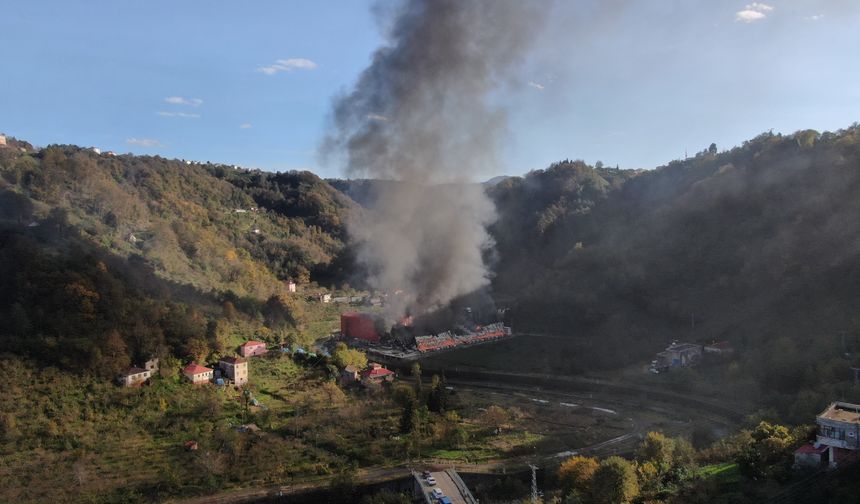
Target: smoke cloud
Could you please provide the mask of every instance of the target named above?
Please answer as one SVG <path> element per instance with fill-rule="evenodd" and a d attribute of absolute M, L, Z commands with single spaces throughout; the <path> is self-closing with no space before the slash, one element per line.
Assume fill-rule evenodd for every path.
<path fill-rule="evenodd" d="M 495 152 L 507 128 L 504 107 L 494 103 L 493 92 L 503 87 L 512 77 L 539 26 L 543 10 L 536 3 L 517 0 L 403 0 L 387 10 L 388 43 L 375 52 L 371 65 L 361 74 L 352 91 L 334 101 L 333 126 L 323 145 L 323 154 L 343 157 L 347 176 L 398 181 L 380 186 L 373 207 L 348 223 L 360 262 L 367 268 L 373 286 L 388 292 L 403 291 L 395 310 L 419 313 L 443 306 L 452 299 L 487 285 L 491 275 L 483 257 L 493 243 L 486 229 L 496 218 L 496 210 L 475 177 L 492 172 L 497 166 Z"/>

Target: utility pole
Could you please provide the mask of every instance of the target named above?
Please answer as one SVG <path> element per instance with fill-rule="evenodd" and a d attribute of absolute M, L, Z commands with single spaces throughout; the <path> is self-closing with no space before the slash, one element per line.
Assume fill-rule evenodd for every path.
<path fill-rule="evenodd" d="M 528 465 L 531 470 L 531 502 L 534 504 L 538 504 L 540 501 L 540 493 L 537 486 L 537 482 L 536 473 L 537 467 L 533 464 L 529 463 Z"/>

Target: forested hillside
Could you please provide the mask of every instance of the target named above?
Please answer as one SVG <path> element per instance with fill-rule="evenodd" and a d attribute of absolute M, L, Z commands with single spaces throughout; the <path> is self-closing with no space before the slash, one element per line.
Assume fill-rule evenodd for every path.
<path fill-rule="evenodd" d="M 567 162 L 500 183 L 491 190 L 502 215 L 494 230 L 498 245 L 496 292 L 516 302 L 515 318 L 519 328 L 568 335 L 571 347 L 552 363 L 558 369 L 595 368 L 612 368 L 635 362 L 646 362 L 673 338 L 693 341 L 730 340 L 742 354 L 733 371 L 747 393 L 766 390 L 769 402 L 791 410 L 798 419 L 849 386 L 851 353 L 859 351 L 860 321 L 856 310 L 860 294 L 860 126 L 832 133 L 802 131 L 792 135 L 764 134 L 726 152 L 717 152 L 716 145 L 689 159 L 644 172 L 616 171 Z M 783 400 L 800 397 L 800 404 Z"/>
<path fill-rule="evenodd" d="M 152 354 L 200 359 L 229 350 L 226 345 L 254 335 L 275 340 L 314 338 L 303 331 L 304 300 L 297 296 L 287 296 L 284 281 L 290 277 L 306 285 L 315 280 L 327 285 L 341 277 L 344 232 L 341 217 L 353 203 L 310 172 L 271 174 L 217 165 L 190 164 L 153 157 L 103 155 L 73 146 L 52 146 L 39 150 L 13 139 L 0 153 L 0 323 L 3 348 L 65 368 L 107 376 Z"/>

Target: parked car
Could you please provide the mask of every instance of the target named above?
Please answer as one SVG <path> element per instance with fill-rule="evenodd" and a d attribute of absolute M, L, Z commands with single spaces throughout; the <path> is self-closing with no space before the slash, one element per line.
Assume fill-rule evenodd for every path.
<path fill-rule="evenodd" d="M 432 497 L 437 499 L 441 499 L 444 495 L 441 489 L 437 488 L 434 488 L 431 493 Z"/>
<path fill-rule="evenodd" d="M 430 476 L 426 478 L 427 483 L 432 486 L 435 486 L 437 482 L 433 476 Z"/>
<path fill-rule="evenodd" d="M 445 496 L 443 496 L 438 499 L 438 503 L 441 504 L 452 504 L 452 502 L 449 497 Z"/>
<path fill-rule="evenodd" d="M 431 472 L 427 470 L 424 470 L 422 474 L 424 478 L 428 478 L 431 477 Z"/>

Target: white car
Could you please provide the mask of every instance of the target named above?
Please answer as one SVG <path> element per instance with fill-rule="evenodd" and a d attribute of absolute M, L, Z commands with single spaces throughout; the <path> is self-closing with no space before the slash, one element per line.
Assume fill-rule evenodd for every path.
<path fill-rule="evenodd" d="M 435 486 L 437 482 L 433 476 L 428 476 L 426 479 L 427 483 L 432 486 Z"/>
<path fill-rule="evenodd" d="M 431 495 L 435 498 L 437 499 L 442 497 L 445 495 L 444 494 L 441 489 L 437 488 L 434 488 L 432 491 Z"/>

